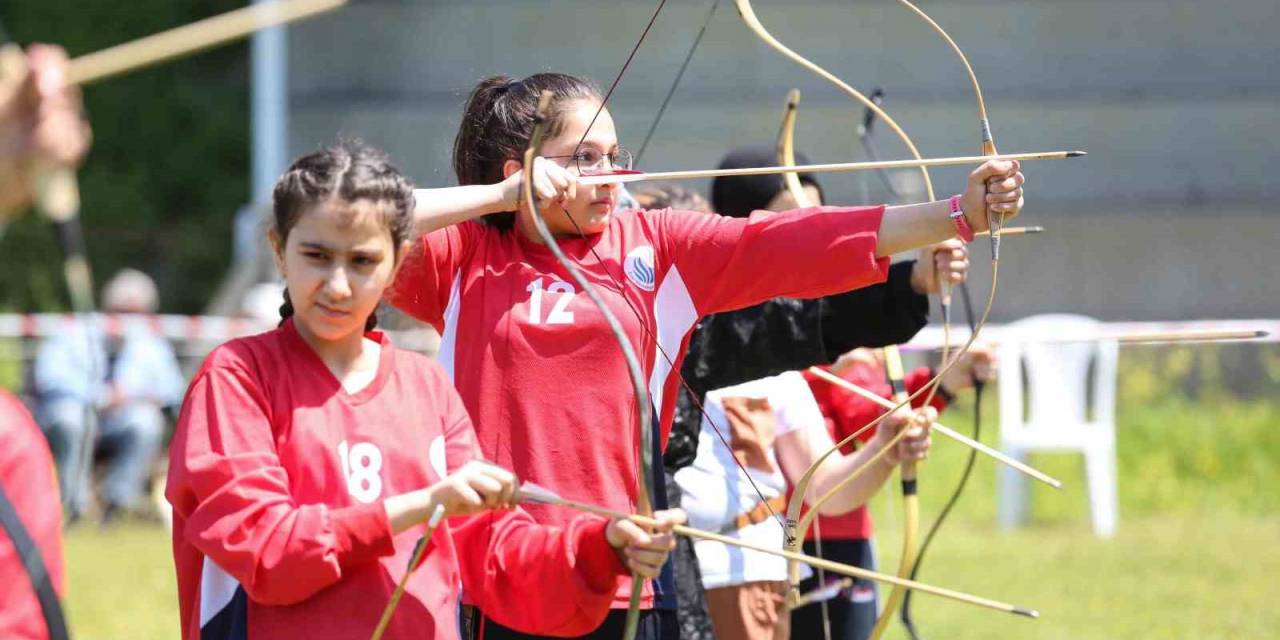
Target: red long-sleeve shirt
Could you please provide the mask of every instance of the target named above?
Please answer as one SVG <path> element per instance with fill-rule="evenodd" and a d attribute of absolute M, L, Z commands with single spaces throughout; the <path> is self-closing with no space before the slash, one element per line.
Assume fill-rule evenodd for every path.
<path fill-rule="evenodd" d="M 804 375 L 824 416 L 833 441 L 839 442 L 885 413 L 885 409 L 872 401 L 838 387 L 806 371 Z M 872 523 L 869 511 L 865 505 L 838 516 L 819 516 L 805 537 L 812 540 L 819 531 L 823 539 L 830 540 L 870 539 L 872 532 Z M 877 360 L 869 359 L 855 361 L 839 374 L 844 379 L 892 400 L 892 389 L 886 378 L 884 368 Z M 921 367 L 909 372 L 904 380 L 908 393 L 914 393 L 928 382 L 934 373 L 927 367 Z M 947 405 L 940 395 L 935 394 L 930 405 L 940 412 Z M 858 440 L 865 443 L 875 435 L 875 428 L 859 435 Z M 922 394 L 911 403 L 916 408 L 922 407 L 925 398 Z M 855 451 L 855 446 L 851 444 L 842 448 L 842 453 L 849 455 Z"/>
<path fill-rule="evenodd" d="M 394 305 L 443 332 L 439 358 L 452 377 L 474 422 L 485 456 L 563 495 L 621 510 L 633 510 L 636 502 L 637 425 L 632 390 L 620 350 L 597 308 L 577 287 L 546 246 L 528 240 L 517 230 L 505 231 L 472 221 L 427 234 L 407 258 L 389 298 Z M 759 212 L 746 220 L 672 209 L 616 211 L 601 234 L 560 239 L 560 247 L 584 272 L 622 324 L 641 361 L 664 447 L 674 407 L 677 376 L 690 332 L 702 315 L 753 305 L 777 296 L 818 297 L 884 281 L 889 260 L 875 257 L 883 206 L 858 208 L 825 207 L 778 213 Z M 530 512 L 539 522 L 564 523 L 571 513 L 556 507 L 530 507 Z M 630 584 L 623 582 L 614 606 L 625 607 Z"/>
<path fill-rule="evenodd" d="M 382 343 L 381 362 L 373 382 L 355 394 L 348 394 L 289 321 L 279 330 L 227 343 L 212 352 L 190 385 L 171 448 L 167 495 L 174 508 L 174 548 L 183 638 L 289 638 L 368 637 L 406 566 L 423 526 L 393 536 L 382 499 L 431 485 L 478 454 L 473 428 L 458 396 L 437 364 L 419 355 L 394 349 L 381 333 L 367 334 Z M 620 576 L 627 572 L 604 538 L 605 520 L 581 515 L 559 529 L 536 525 L 526 513 L 518 512 L 446 521 L 439 526 L 393 618 L 386 638 L 456 638 L 459 589 L 478 602 L 521 603 L 517 606 L 487 608 L 487 612 L 504 625 L 536 633 L 580 634 L 597 627 L 607 613 Z"/>
<path fill-rule="evenodd" d="M 0 390 L 0 483 L 28 533 L 38 548 L 55 590 L 61 596 L 65 588 L 61 533 L 62 511 L 53 460 L 43 435 L 21 402 L 4 390 Z M 33 586 L 9 538 L 0 531 L 0 594 L 0 638 L 20 640 L 43 640 L 48 637 L 47 627 Z"/>

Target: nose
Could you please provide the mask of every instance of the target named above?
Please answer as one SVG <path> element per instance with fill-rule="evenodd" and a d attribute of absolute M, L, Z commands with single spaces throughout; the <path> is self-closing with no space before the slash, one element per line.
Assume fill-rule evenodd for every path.
<path fill-rule="evenodd" d="M 351 297 L 351 288 L 345 267 L 337 267 L 332 270 L 329 277 L 325 280 L 325 292 L 328 297 L 335 300 L 342 300 Z"/>

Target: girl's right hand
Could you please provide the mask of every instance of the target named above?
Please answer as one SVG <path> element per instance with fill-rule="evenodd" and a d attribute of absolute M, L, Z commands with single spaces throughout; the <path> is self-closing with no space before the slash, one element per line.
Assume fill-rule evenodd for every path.
<path fill-rule="evenodd" d="M 433 510 L 436 504 L 444 505 L 447 516 L 470 515 L 490 510 L 514 508 L 519 500 L 517 479 L 512 472 L 484 461 L 471 461 L 427 489 L 427 500 Z"/>
<path fill-rule="evenodd" d="M 577 176 L 561 166 L 542 157 L 536 157 L 534 161 L 533 180 L 533 191 L 541 207 L 554 202 L 562 202 L 576 198 Z M 523 169 L 512 174 L 501 183 L 503 192 L 504 201 L 511 211 L 516 210 L 523 198 L 522 189 Z"/>

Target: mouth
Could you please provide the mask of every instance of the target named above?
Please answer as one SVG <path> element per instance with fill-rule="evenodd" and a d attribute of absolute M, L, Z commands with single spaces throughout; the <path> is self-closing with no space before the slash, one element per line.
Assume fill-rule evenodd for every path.
<path fill-rule="evenodd" d="M 592 201 L 591 204 L 593 206 L 603 206 L 608 210 L 612 210 L 614 206 L 614 200 L 611 198 L 602 198 Z"/>
<path fill-rule="evenodd" d="M 344 318 L 350 315 L 349 311 L 339 309 L 320 303 L 316 303 L 315 307 L 323 316 L 337 319 Z"/>

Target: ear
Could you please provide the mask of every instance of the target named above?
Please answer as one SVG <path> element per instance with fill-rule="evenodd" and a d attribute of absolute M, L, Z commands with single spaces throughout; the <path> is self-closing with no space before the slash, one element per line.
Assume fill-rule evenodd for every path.
<path fill-rule="evenodd" d="M 514 159 L 508 159 L 503 164 L 503 175 L 504 179 L 509 177 L 523 168 L 522 162 Z"/>
<path fill-rule="evenodd" d="M 281 276 L 287 278 L 284 259 L 285 243 L 278 233 L 275 229 L 268 230 L 268 239 L 271 246 L 273 259 L 278 272 Z"/>

